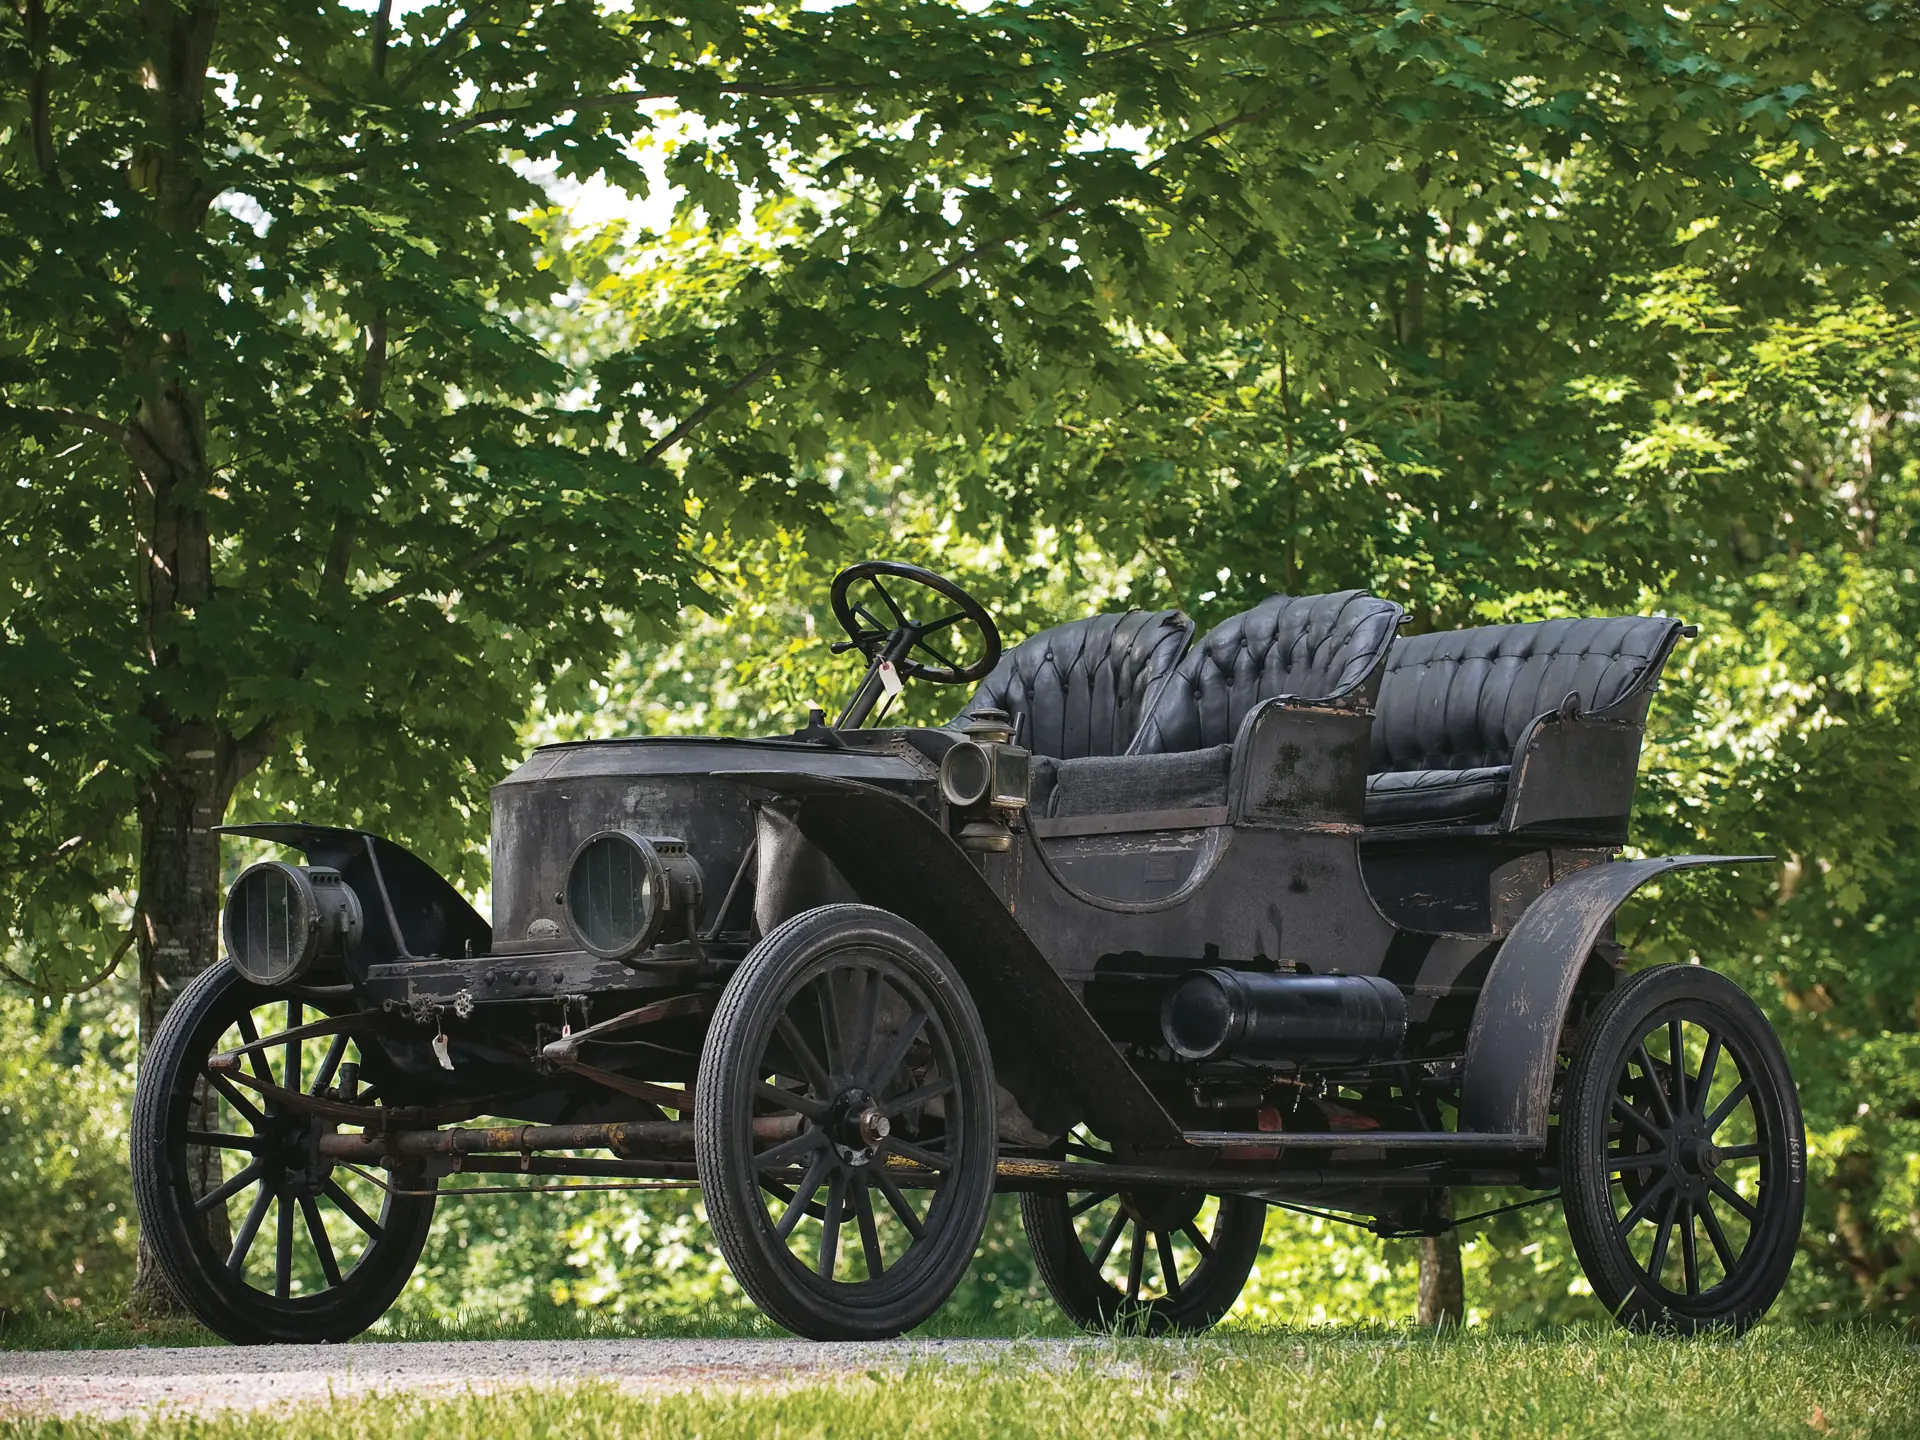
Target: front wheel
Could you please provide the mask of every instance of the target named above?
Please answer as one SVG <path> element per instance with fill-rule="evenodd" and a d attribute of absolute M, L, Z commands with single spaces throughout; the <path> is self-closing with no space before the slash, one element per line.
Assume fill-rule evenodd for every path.
<path fill-rule="evenodd" d="M 1804 1130 L 1794 1083 L 1777 1037 L 1756 1004 L 1732 981 L 1695 965 L 1667 965 L 1636 973 L 1605 1001 L 1586 1028 L 1569 1072 L 1560 1129 L 1564 1203 L 1571 1239 L 1597 1296 L 1624 1325 L 1649 1331 L 1745 1330 L 1763 1315 L 1786 1282 L 1805 1206 Z"/>
<path fill-rule="evenodd" d="M 889 913 L 864 905 L 833 905 L 805 912 L 773 930 L 748 955 L 723 992 L 703 1046 L 695 1097 L 695 1155 L 708 1213 L 720 1249 L 747 1294 L 780 1325 L 816 1340 L 895 1337 L 928 1318 L 952 1293 L 978 1246 L 995 1177 L 995 1089 L 986 1039 L 974 1006 L 948 960 L 921 931 Z"/>
<path fill-rule="evenodd" d="M 178 1298 L 209 1328 L 235 1344 L 340 1342 L 364 1330 L 386 1311 L 409 1278 L 427 1238 L 435 1203 L 431 1182 L 396 1183 L 326 1161 L 315 1145 L 326 1124 L 274 1094 L 296 1093 L 362 1104 L 372 1097 L 358 1090 L 359 1050 L 347 1035 L 272 1043 L 307 1019 L 302 1003 L 253 984 L 224 961 L 198 976 L 169 1008 L 139 1069 L 131 1126 L 131 1174 L 143 1238 Z M 214 1053 L 255 1046 L 265 1038 L 267 1046 L 249 1050 L 238 1078 L 208 1068 Z"/>

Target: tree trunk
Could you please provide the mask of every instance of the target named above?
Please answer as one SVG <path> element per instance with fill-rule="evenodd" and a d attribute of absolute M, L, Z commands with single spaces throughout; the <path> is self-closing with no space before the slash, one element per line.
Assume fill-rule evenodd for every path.
<path fill-rule="evenodd" d="M 1416 1320 L 1422 1326 L 1437 1327 L 1464 1324 L 1464 1284 L 1458 1231 L 1449 1228 L 1442 1235 L 1421 1238 Z M 1440 1222 L 1450 1222 L 1454 1216 L 1451 1192 L 1445 1192 L 1433 1213 Z"/>

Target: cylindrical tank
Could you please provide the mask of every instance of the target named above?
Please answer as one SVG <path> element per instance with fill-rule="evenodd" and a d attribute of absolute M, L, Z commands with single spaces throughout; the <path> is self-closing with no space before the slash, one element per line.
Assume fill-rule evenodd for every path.
<path fill-rule="evenodd" d="M 1217 968 L 1188 973 L 1168 991 L 1161 1008 L 1162 1033 L 1175 1055 L 1188 1060 L 1232 1059 L 1259 1062 L 1279 1061 L 1360 1064 L 1394 1055 L 1403 1045 L 1407 1028 L 1406 998 L 1394 984 L 1378 976 L 1323 976 L 1246 972 Z"/>

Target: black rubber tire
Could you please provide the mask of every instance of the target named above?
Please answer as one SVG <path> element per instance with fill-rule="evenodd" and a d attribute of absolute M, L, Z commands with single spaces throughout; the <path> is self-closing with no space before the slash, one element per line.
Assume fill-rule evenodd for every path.
<path fill-rule="evenodd" d="M 694 1150 L 709 1219 L 720 1249 L 746 1292 L 777 1324 L 819 1341 L 896 1337 L 929 1318 L 949 1298 L 978 1248 L 994 1186 L 996 1155 L 996 1093 L 987 1041 L 973 1003 L 950 962 L 925 934 L 898 917 L 868 905 L 838 904 L 807 911 L 778 926 L 758 943 L 726 985 L 707 1032 L 696 1083 Z M 938 1026 L 952 1069 L 943 1125 L 950 1171 L 932 1191 L 922 1232 L 900 1258 L 882 1266 L 879 1278 L 840 1281 L 832 1258 L 822 1274 L 793 1254 L 768 1209 L 750 1127 L 776 1025 L 824 975 L 862 966 L 883 967 L 897 996 L 909 995 Z M 822 1063 L 830 1095 L 848 1095 L 865 1083 L 872 1051 L 863 1043 L 859 1062 L 846 1053 Z M 821 1165 L 834 1167 L 832 1184 L 866 1195 L 869 1182 L 846 1169 L 839 1146 L 826 1144 L 827 1126 L 803 1119 L 799 1140 L 818 1131 Z M 821 1181 L 800 1200 L 801 1216 L 819 1219 L 835 1214 L 835 1234 L 847 1221 L 838 1201 L 807 1208 Z M 903 1135 L 879 1140 L 874 1156 L 882 1170 Z"/>
<path fill-rule="evenodd" d="M 1080 1327 L 1092 1332 L 1131 1331 L 1152 1335 L 1200 1333 L 1218 1323 L 1237 1299 L 1256 1261 L 1265 1226 L 1267 1205 L 1254 1198 L 1235 1195 L 1219 1195 L 1212 1233 L 1207 1239 L 1211 1249 L 1178 1285 L 1177 1291 L 1135 1300 L 1104 1276 L 1075 1229 L 1071 1196 L 1025 1192 L 1021 1197 L 1022 1224 L 1041 1279 L 1063 1312 Z M 1143 1216 L 1156 1197 L 1119 1197 L 1115 1219 L 1144 1236 L 1156 1233 L 1152 1225 L 1141 1226 Z M 1155 1247 L 1155 1264 L 1165 1266 Z"/>
<path fill-rule="evenodd" d="M 131 1125 L 131 1165 L 134 1196 L 143 1235 L 158 1266 L 180 1301 L 208 1328 L 235 1344 L 338 1342 L 364 1331 L 386 1312 L 411 1276 L 427 1238 L 435 1206 L 434 1196 L 386 1196 L 377 1222 L 380 1232 L 340 1281 L 314 1293 L 283 1297 L 254 1287 L 228 1270 L 227 1258 L 216 1251 L 205 1220 L 195 1209 L 185 1150 L 195 1086 L 220 1038 L 239 1014 L 281 998 L 243 978 L 225 961 L 196 977 L 176 1000 L 158 1028 L 137 1078 Z M 264 1181 L 263 1195 L 285 1181 Z"/>
<path fill-rule="evenodd" d="M 1763 1316 L 1786 1282 L 1796 1249 L 1805 1203 L 1805 1138 L 1797 1092 L 1782 1046 L 1762 1011 L 1733 981 L 1700 966 L 1675 964 L 1638 971 L 1607 997 L 1584 1027 L 1567 1077 L 1559 1133 L 1563 1202 L 1572 1242 L 1597 1297 L 1627 1328 L 1673 1333 L 1742 1332 Z M 1758 1174 L 1751 1196 L 1738 1196 L 1754 1217 L 1735 1216 L 1746 1228 L 1739 1246 L 1719 1213 L 1733 1203 L 1719 1167 L 1736 1148 L 1750 1152 Z M 1744 1146 L 1715 1149 L 1711 1115 L 1726 1103 L 1729 1073 L 1752 1089 L 1727 1109 L 1754 1138 Z M 1673 1039 L 1644 1042 L 1679 1027 L 1683 1063 L 1672 1076 Z M 1654 1227 L 1645 1261 L 1629 1243 L 1643 1223 Z M 1689 1028 L 1703 1036 L 1697 1063 L 1685 1038 Z M 1683 1271 L 1678 1288 L 1664 1281 L 1677 1259 Z M 1701 1069 L 1717 1102 L 1698 1092 Z M 1706 1284 L 1709 1263 L 1720 1277 Z"/>

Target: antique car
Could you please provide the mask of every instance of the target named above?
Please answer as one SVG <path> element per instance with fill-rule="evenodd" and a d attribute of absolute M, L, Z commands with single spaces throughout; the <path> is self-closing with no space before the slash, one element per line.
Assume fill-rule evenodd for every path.
<path fill-rule="evenodd" d="M 139 1214 L 156 1260 L 191 1311 L 234 1342 L 339 1340 L 372 1324 L 397 1297 L 422 1251 L 442 1179 L 462 1174 L 457 1190 L 699 1187 L 718 1246 L 745 1292 L 780 1325 L 816 1338 L 897 1336 L 938 1310 L 975 1254 L 993 1194 L 1015 1191 L 1038 1270 L 1064 1311 L 1083 1326 L 1197 1331 L 1227 1312 L 1253 1268 L 1269 1205 L 1351 1220 L 1386 1236 L 1442 1233 L 1453 1189 L 1509 1187 L 1561 1204 L 1593 1292 L 1623 1324 L 1679 1331 L 1750 1326 L 1782 1288 L 1803 1216 L 1805 1141 L 1794 1083 L 1769 1022 L 1736 984 L 1694 963 L 1632 969 L 1612 930 L 1616 907 L 1655 876 L 1765 857 L 1622 858 L 1649 700 L 1684 625 L 1662 616 L 1560 620 L 1401 636 L 1402 609 L 1361 592 L 1268 599 L 1201 636 L 1179 611 L 1103 615 L 1056 626 L 1004 651 L 990 613 L 951 580 L 909 564 L 869 560 L 835 578 L 832 608 L 867 667 L 844 713 L 772 739 L 640 737 L 542 747 L 492 791 L 492 924 L 426 863 L 379 835 L 312 824 L 249 825 L 232 832 L 303 853 L 247 867 L 224 901 L 225 958 L 175 999 L 138 1079 L 132 1150 Z M 978 686 L 942 728 L 873 724 L 909 682 Z"/>

